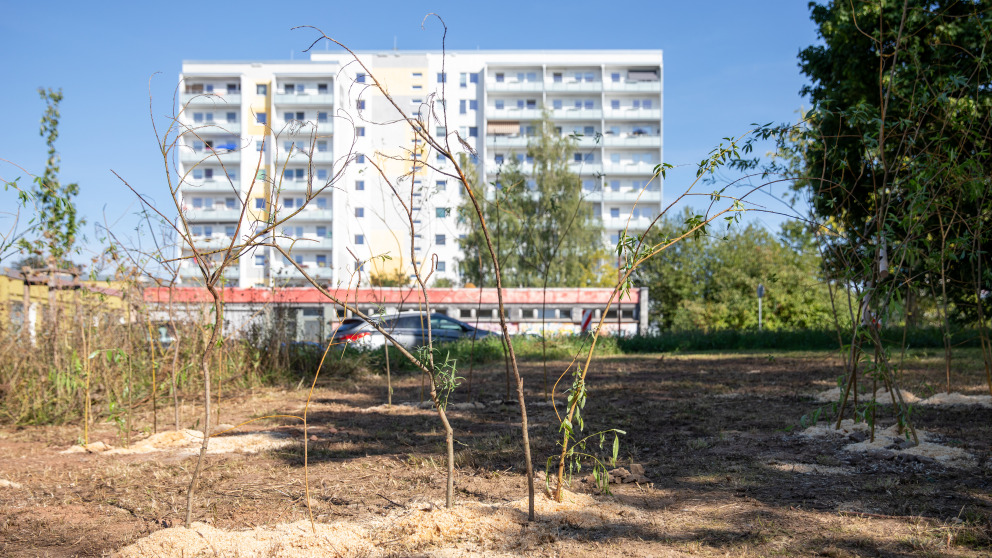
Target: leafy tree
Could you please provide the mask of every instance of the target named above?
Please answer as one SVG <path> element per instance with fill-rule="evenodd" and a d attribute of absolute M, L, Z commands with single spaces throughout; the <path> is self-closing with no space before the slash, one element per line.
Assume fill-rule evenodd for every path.
<path fill-rule="evenodd" d="M 35 179 L 30 195 L 35 205 L 36 215 L 32 221 L 41 232 L 41 237 L 31 241 L 23 239 L 18 243 L 22 249 L 32 255 L 49 259 L 60 269 L 73 266 L 68 257 L 73 253 L 77 235 L 84 221 L 78 218 L 72 198 L 80 193 L 77 183 L 63 184 L 59 180 L 60 164 L 60 157 L 55 147 L 60 119 L 59 105 L 63 98 L 61 90 L 39 89 L 39 95 L 46 103 L 46 109 L 41 120 L 40 135 L 45 138 L 48 149 L 48 157 L 43 174 Z"/>
<path fill-rule="evenodd" d="M 916 284 L 918 289 L 960 301 L 975 294 L 974 278 L 992 265 L 989 255 L 973 248 L 992 241 L 992 229 L 986 201 L 992 165 L 992 90 L 988 89 L 992 78 L 992 13 L 986 0 L 837 0 L 822 4 L 811 3 L 812 18 L 823 41 L 800 52 L 800 67 L 812 82 L 802 90 L 814 103 L 805 134 L 790 144 L 799 155 L 799 187 L 808 190 L 816 217 L 838 231 L 831 261 L 836 274 L 855 273 L 854 281 L 871 277 L 882 244 L 899 245 L 901 252 L 892 258 L 894 275 Z"/>
<path fill-rule="evenodd" d="M 763 326 L 770 329 L 828 328 L 832 326 L 831 308 L 826 287 L 820 277 L 820 259 L 811 235 L 803 233 L 796 223 L 786 223 L 779 239 L 763 228 L 752 225 L 729 230 L 724 238 L 701 235 L 690 236 L 643 264 L 636 273 L 635 282 L 648 287 L 651 294 L 650 321 L 661 330 L 692 329 L 744 329 L 757 327 L 756 289 L 759 283 L 766 287 Z M 649 235 L 648 242 L 657 243 L 676 236 L 694 213 L 687 208 L 680 219 L 664 217 Z"/>
<path fill-rule="evenodd" d="M 395 269 L 392 271 L 386 271 L 376 274 L 372 274 L 369 280 L 371 286 L 376 287 L 405 287 L 411 284 L 409 276 L 400 269 Z"/>
<path fill-rule="evenodd" d="M 583 198 L 580 178 L 567 167 L 575 148 L 575 138 L 560 136 L 546 113 L 535 125 L 537 132 L 528 144 L 526 154 L 533 162 L 533 171 L 527 174 L 514 156 L 489 188 L 478 184 L 477 172 L 473 171 L 473 187 L 479 198 L 486 200 L 485 219 L 493 234 L 505 284 L 530 287 L 555 286 L 587 286 L 600 284 L 600 263 L 607 256 L 602 239 L 602 227 L 594 219 L 591 204 Z M 485 247 L 481 231 L 472 229 L 459 241 L 466 258 L 459 264 L 463 280 L 484 285 L 493 274 L 492 266 L 478 256 Z M 458 208 L 459 218 L 465 223 L 474 210 L 467 202 Z"/>

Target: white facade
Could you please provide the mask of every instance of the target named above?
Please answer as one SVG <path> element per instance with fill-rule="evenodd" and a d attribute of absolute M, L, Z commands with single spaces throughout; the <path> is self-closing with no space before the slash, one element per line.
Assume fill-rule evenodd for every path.
<path fill-rule="evenodd" d="M 605 242 L 615 243 L 620 229 L 642 230 L 661 209 L 662 186 L 653 169 L 663 160 L 662 51 L 488 51 L 414 52 L 359 52 L 365 70 L 344 54 L 314 53 L 309 61 L 261 62 L 184 62 L 180 122 L 185 126 L 177 157 L 185 215 L 200 249 L 226 247 L 235 232 L 242 236 L 261 220 L 287 218 L 309 196 L 308 206 L 281 225 L 272 241 L 281 245 L 316 278 L 336 286 L 356 284 L 356 258 L 364 263 L 360 276 L 398 269 L 407 274 L 411 263 L 435 269 L 430 281 L 443 277 L 457 282 L 459 226 L 455 212 L 463 196 L 459 182 L 442 174 L 451 167 L 424 146 L 386 98 L 371 87 L 370 71 L 385 86 L 398 107 L 423 123 L 434 137 L 447 137 L 453 149 L 476 159 L 482 182 L 492 183 L 501 165 L 517 156 L 526 170 L 527 135 L 546 107 L 563 136 L 578 135 L 578 147 L 570 166 L 582 179 L 584 190 L 606 232 Z M 230 284 L 243 287 L 298 283 L 301 278 L 290 263 L 270 248 L 261 248 L 239 261 L 229 274 Z M 410 220 L 376 166 L 380 167 L 413 211 L 412 235 Z M 186 261 L 182 277 L 198 277 L 199 271 Z"/>

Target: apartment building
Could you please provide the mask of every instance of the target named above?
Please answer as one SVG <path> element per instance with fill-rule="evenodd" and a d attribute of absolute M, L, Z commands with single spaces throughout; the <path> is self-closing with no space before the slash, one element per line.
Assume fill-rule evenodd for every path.
<path fill-rule="evenodd" d="M 469 51 L 429 52 L 360 52 L 361 65 L 345 54 L 315 51 L 308 60 L 268 62 L 184 62 L 182 73 L 180 122 L 183 126 L 177 163 L 184 214 L 199 250 L 220 250 L 273 219 L 280 223 L 268 241 L 279 246 L 312 277 L 335 286 L 367 282 L 372 273 L 409 273 L 413 264 L 433 271 L 431 282 L 444 278 L 457 283 L 458 239 L 464 232 L 455 212 L 464 195 L 460 183 L 445 174 L 452 166 L 415 135 L 401 111 L 474 162 L 484 183 L 492 183 L 503 165 L 516 158 L 526 172 L 530 162 L 525 149 L 543 110 L 549 111 L 558 134 L 577 138 L 577 149 L 568 165 L 581 178 L 583 190 L 605 228 L 604 243 L 615 243 L 621 229 L 644 229 L 662 206 L 662 185 L 653 168 L 663 160 L 662 51 Z M 228 285 L 244 287 L 301 284 L 302 276 L 281 252 L 259 246 L 227 271 Z M 180 274 L 186 280 L 200 276 L 193 261 L 185 261 Z M 372 88 L 372 75 L 388 88 L 390 100 Z"/>

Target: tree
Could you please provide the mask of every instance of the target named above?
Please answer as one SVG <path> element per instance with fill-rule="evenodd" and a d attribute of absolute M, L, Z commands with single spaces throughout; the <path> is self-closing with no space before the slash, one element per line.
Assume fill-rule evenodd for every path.
<path fill-rule="evenodd" d="M 830 255 L 836 273 L 849 269 L 850 257 L 871 263 L 883 244 L 905 246 L 897 276 L 916 283 L 922 292 L 944 292 L 957 303 L 974 293 L 975 267 L 989 269 L 989 254 L 968 253 L 968 248 L 992 241 L 984 199 L 990 186 L 992 114 L 992 61 L 987 54 L 992 46 L 992 19 L 986 0 L 863 0 L 852 2 L 839 0 L 810 6 L 822 42 L 800 52 L 800 67 L 812 82 L 802 90 L 814 102 L 806 133 L 792 145 L 802 152 L 798 187 L 808 189 L 817 220 L 832 222 L 842 241 L 845 258 Z"/>
<path fill-rule="evenodd" d="M 546 113 L 535 125 L 537 132 L 529 141 L 526 153 L 528 161 L 533 161 L 533 171 L 526 174 L 516 156 L 512 157 L 489 188 L 478 184 L 477 172 L 472 168 L 473 190 L 480 199 L 485 199 L 485 220 L 494 235 L 504 281 L 510 285 L 533 287 L 548 286 L 591 286 L 599 283 L 598 271 L 600 261 L 607 257 L 602 240 L 602 227 L 594 220 L 591 204 L 583 198 L 581 180 L 567 166 L 575 150 L 575 138 L 560 135 Z M 463 280 L 477 284 L 485 284 L 492 275 L 491 265 L 478 256 L 485 247 L 481 231 L 472 228 L 460 242 L 465 258 L 459 265 Z M 474 210 L 466 201 L 458 210 L 460 222 L 467 223 Z"/>
<path fill-rule="evenodd" d="M 60 157 L 55 147 L 60 119 L 59 105 L 63 97 L 61 90 L 43 89 L 39 88 L 39 96 L 48 104 L 41 120 L 40 135 L 45 138 L 48 149 L 48 157 L 43 174 L 35 179 L 31 194 L 35 207 L 36 215 L 32 221 L 41 230 L 41 237 L 31 241 L 22 239 L 19 244 L 22 249 L 30 254 L 51 260 L 54 265 L 60 268 L 72 267 L 69 257 L 73 252 L 77 235 L 84 221 L 78 218 L 72 198 L 80 193 L 77 183 L 63 184 L 59 180 L 60 164 Z"/>
<path fill-rule="evenodd" d="M 771 329 L 827 328 L 832 326 L 831 308 L 825 283 L 821 278 L 820 258 L 811 235 L 803 232 L 799 223 L 784 223 L 782 233 L 778 239 L 764 228 L 752 225 L 730 229 L 723 238 L 696 234 L 672 246 L 639 268 L 634 279 L 637 283 L 648 287 L 651 294 L 650 321 L 661 330 L 688 329 L 744 329 L 757 327 L 756 290 L 758 283 L 766 287 L 764 327 Z M 657 230 L 650 233 L 648 241 L 655 244 L 676 237 L 693 215 L 692 210 L 686 208 L 681 219 L 662 218 Z"/>

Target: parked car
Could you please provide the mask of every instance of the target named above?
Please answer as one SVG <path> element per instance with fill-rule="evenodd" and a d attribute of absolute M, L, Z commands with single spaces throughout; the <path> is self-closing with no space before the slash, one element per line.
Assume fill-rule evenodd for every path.
<path fill-rule="evenodd" d="M 397 343 L 407 348 L 413 348 L 427 344 L 428 319 L 427 314 L 419 312 L 404 312 L 383 317 L 380 322 L 382 329 L 388 332 Z M 439 313 L 431 313 L 430 318 L 431 337 L 434 343 L 452 341 L 463 338 L 471 338 L 480 339 L 498 334 L 474 327 L 468 324 Z M 385 337 L 364 320 L 359 318 L 349 318 L 344 320 L 333 335 L 332 343 L 348 343 L 367 348 L 377 348 L 383 346 Z"/>

